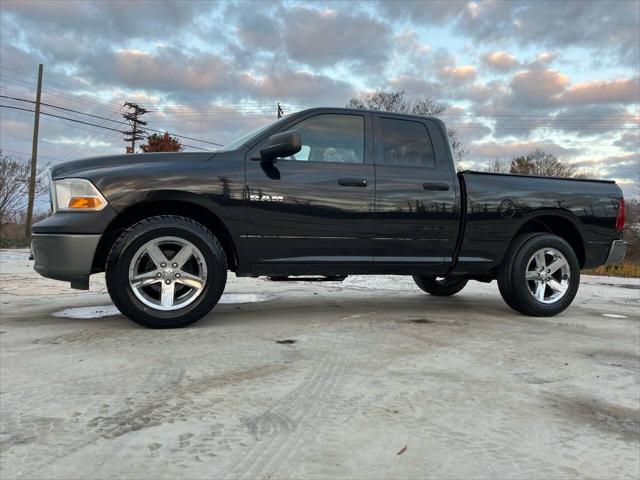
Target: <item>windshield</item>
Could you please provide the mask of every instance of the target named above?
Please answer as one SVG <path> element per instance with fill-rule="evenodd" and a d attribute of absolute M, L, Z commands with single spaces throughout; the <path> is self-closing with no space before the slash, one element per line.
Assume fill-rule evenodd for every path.
<path fill-rule="evenodd" d="M 274 122 L 269 123 L 254 130 L 248 133 L 224 146 L 221 150 L 232 150 L 236 149 L 264 131 L 273 126 L 285 120 L 285 117 Z"/>

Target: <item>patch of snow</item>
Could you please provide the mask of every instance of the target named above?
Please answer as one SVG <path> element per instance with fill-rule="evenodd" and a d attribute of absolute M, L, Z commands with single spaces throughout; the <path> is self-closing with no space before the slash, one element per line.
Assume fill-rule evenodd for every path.
<path fill-rule="evenodd" d="M 52 313 L 52 316 L 62 318 L 86 319 L 107 317 L 120 315 L 120 311 L 113 305 L 106 305 L 104 306 L 96 306 L 86 307 L 70 308 L 60 311 Z"/>
<path fill-rule="evenodd" d="M 346 288 L 356 289 L 377 290 L 410 291 L 417 288 L 411 276 L 398 276 L 369 275 L 365 276 L 349 276 L 340 284 Z"/>
<path fill-rule="evenodd" d="M 0 262 L 4 263 L 13 262 L 17 262 L 28 261 L 30 250 L 28 249 L 0 249 Z"/>
<path fill-rule="evenodd" d="M 273 297 L 272 295 L 262 294 L 242 294 L 244 293 L 236 294 L 231 293 L 229 294 L 223 294 L 221 298 L 218 303 L 225 304 L 232 304 L 247 303 L 262 302 L 271 300 Z"/>
<path fill-rule="evenodd" d="M 627 285 L 632 285 L 636 286 L 640 285 L 640 278 L 632 277 L 621 277 L 607 276 L 585 275 L 581 275 L 581 284 L 592 285 L 616 286 Z"/>
<path fill-rule="evenodd" d="M 108 317 L 122 314 L 115 305 L 104 305 L 102 306 L 97 306 L 70 308 L 52 313 L 52 316 L 60 318 L 87 319 Z M 262 294 L 245 294 L 240 293 L 236 294 L 223 294 L 218 304 L 234 304 L 260 302 L 271 300 L 273 296 Z"/>
<path fill-rule="evenodd" d="M 626 315 L 605 313 L 601 315 L 605 316 L 604 317 L 620 319 L 628 318 Z"/>

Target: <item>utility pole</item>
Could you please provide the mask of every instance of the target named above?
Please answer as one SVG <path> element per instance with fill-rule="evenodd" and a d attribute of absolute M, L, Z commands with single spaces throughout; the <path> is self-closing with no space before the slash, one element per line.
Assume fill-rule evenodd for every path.
<path fill-rule="evenodd" d="M 31 228 L 35 195 L 35 190 L 37 163 L 38 136 L 39 132 L 39 119 L 40 115 L 41 99 L 43 72 L 43 64 L 39 64 L 36 97 L 34 113 L 34 121 L 32 145 L 32 153 L 30 169 L 30 175 L 28 189 L 28 203 L 26 215 L 25 234 L 28 240 L 31 236 Z"/>
<path fill-rule="evenodd" d="M 140 120 L 140 117 L 149 111 L 135 103 L 129 102 L 125 102 L 123 107 L 128 107 L 129 111 L 121 116 L 129 122 L 131 126 L 131 130 L 124 132 L 128 137 L 124 139 L 127 142 L 131 142 L 131 146 L 126 148 L 126 153 L 135 153 L 135 146 L 136 140 L 143 140 L 144 129 L 139 128 L 139 125 L 146 126 L 147 122 Z"/>
<path fill-rule="evenodd" d="M 277 118 L 279 119 L 283 117 L 284 115 L 283 109 L 282 108 L 279 102 L 278 101 L 277 108 Z"/>

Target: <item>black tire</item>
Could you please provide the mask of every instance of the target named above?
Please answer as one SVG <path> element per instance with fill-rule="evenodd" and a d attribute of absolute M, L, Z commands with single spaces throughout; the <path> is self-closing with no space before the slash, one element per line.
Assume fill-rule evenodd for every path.
<path fill-rule="evenodd" d="M 108 291 L 113 302 L 122 313 L 134 322 L 149 328 L 179 328 L 192 324 L 208 313 L 218 302 L 226 284 L 227 266 L 225 253 L 216 237 L 204 226 L 188 218 L 172 215 L 161 215 L 145 219 L 128 228 L 116 241 L 111 249 L 106 262 L 106 280 Z M 157 310 L 146 305 L 137 298 L 129 282 L 129 266 L 136 252 L 149 241 L 164 236 L 176 237 L 189 241 L 199 249 L 206 263 L 207 277 L 201 292 L 193 302 L 183 308 L 167 311 Z"/>
<path fill-rule="evenodd" d="M 519 236 L 512 242 L 498 271 L 498 286 L 501 294 L 506 303 L 513 309 L 525 315 L 532 316 L 553 316 L 562 312 L 571 304 L 577 293 L 580 281 L 580 268 L 578 259 L 574 250 L 565 240 L 558 236 L 546 233 L 530 233 Z M 565 257 L 568 266 L 569 276 L 566 292 L 557 300 L 550 303 L 544 303 L 536 299 L 529 289 L 529 283 L 525 277 L 530 259 L 538 251 L 546 248 L 555 249 Z"/>
<path fill-rule="evenodd" d="M 450 296 L 455 294 L 462 290 L 467 284 L 468 280 L 451 277 L 421 276 L 414 275 L 413 278 L 418 287 L 427 293 L 437 296 Z"/>
<path fill-rule="evenodd" d="M 510 280 L 510 272 L 504 268 L 507 263 L 507 259 L 512 258 L 517 253 L 524 243 L 539 235 L 543 235 L 542 231 L 532 233 L 524 234 L 515 238 L 509 246 L 506 253 L 500 268 L 498 270 L 498 277 L 497 282 L 500 293 L 503 299 L 508 306 L 517 311 L 518 309 L 513 301 L 515 296 L 512 291 Z M 501 275 L 505 275 L 501 281 Z"/>

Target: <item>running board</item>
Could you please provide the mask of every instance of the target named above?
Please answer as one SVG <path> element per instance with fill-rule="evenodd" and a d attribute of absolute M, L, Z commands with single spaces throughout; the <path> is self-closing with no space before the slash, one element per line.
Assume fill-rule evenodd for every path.
<path fill-rule="evenodd" d="M 344 281 L 348 277 L 345 275 L 333 275 L 329 276 L 268 276 L 267 278 L 272 281 L 293 281 L 316 282 L 340 282 Z"/>

